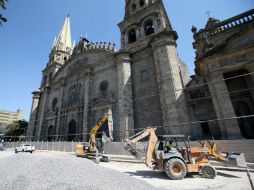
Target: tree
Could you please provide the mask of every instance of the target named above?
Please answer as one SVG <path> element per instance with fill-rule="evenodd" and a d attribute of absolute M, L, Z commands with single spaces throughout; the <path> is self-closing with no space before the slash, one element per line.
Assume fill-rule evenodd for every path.
<path fill-rule="evenodd" d="M 0 0 L 0 8 L 4 10 L 6 9 L 5 4 L 8 0 Z M 0 26 L 1 24 L 1 27 L 3 22 L 7 22 L 7 19 L 4 17 L 3 16 L 0 12 Z"/>
<path fill-rule="evenodd" d="M 18 140 L 26 135 L 26 133 L 28 126 L 28 122 L 24 120 L 18 120 L 20 121 L 15 121 L 7 126 L 7 133 L 6 131 L 5 136 L 10 137 L 14 140 Z"/>

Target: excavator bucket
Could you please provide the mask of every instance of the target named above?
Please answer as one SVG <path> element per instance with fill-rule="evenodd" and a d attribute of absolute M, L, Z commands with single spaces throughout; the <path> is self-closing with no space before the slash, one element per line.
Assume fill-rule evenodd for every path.
<path fill-rule="evenodd" d="M 227 156 L 226 157 L 228 162 L 226 162 L 230 165 L 236 166 L 239 167 L 247 167 L 247 164 L 243 153 L 227 153 Z"/>
<path fill-rule="evenodd" d="M 221 161 L 225 163 L 226 165 L 231 166 L 243 167 L 247 167 L 247 166 L 244 155 L 245 154 L 241 153 L 228 152 L 227 148 L 225 148 L 221 145 L 217 143 L 208 141 L 203 141 L 205 142 L 201 142 L 202 147 L 208 149 L 208 151 L 207 153 L 210 158 L 215 158 L 215 160 Z"/>
<path fill-rule="evenodd" d="M 142 161 L 142 158 L 138 153 L 135 147 L 133 147 L 133 146 L 130 142 L 126 141 L 125 144 L 124 149 L 126 150 L 137 159 L 137 160 Z"/>

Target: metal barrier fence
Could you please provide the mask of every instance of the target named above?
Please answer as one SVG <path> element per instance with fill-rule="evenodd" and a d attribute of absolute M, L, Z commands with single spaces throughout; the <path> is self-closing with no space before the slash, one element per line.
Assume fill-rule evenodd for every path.
<path fill-rule="evenodd" d="M 80 143 L 81 142 L 75 142 L 59 141 L 55 142 L 43 141 L 20 141 L 16 142 L 6 142 L 5 144 L 5 148 L 10 149 L 14 149 L 17 145 L 22 144 L 32 144 L 36 149 L 37 150 L 55 151 L 64 152 L 68 152 L 75 153 L 76 145 Z M 216 140 L 216 144 L 217 143 L 221 144 L 224 147 L 230 152 L 235 152 L 244 153 L 245 155 L 246 160 L 250 162 L 254 162 L 254 140 Z M 123 141 L 121 142 L 111 142 L 104 145 L 104 152 L 112 155 L 127 156 L 131 156 L 128 151 L 127 152 L 124 148 L 124 143 Z M 136 144 L 136 148 L 141 156 L 145 156 L 148 143 L 145 141 L 143 142 L 139 142 Z M 200 146 L 200 143 L 196 141 L 191 141 L 190 144 L 192 146 Z"/>

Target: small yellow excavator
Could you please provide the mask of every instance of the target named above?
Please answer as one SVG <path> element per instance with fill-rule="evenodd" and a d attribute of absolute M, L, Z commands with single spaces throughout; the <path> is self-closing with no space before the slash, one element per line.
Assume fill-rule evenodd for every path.
<path fill-rule="evenodd" d="M 184 135 L 167 135 L 157 136 L 155 132 L 156 132 L 156 128 L 148 128 L 125 140 L 125 149 L 129 151 L 133 156 L 142 161 L 142 157 L 138 153 L 134 145 L 140 140 L 146 137 L 149 137 L 149 141 L 146 156 L 145 162 L 148 167 L 154 170 L 164 171 L 170 179 L 177 180 L 183 179 L 187 173 L 199 173 L 201 172 L 204 177 L 212 179 L 215 178 L 217 173 L 214 167 L 209 164 L 209 160 L 217 160 L 222 162 L 226 162 L 231 159 L 233 160 L 237 160 L 241 163 L 245 161 L 243 154 L 231 153 L 231 154 L 226 152 L 222 153 L 221 150 L 226 150 L 218 144 L 209 142 L 210 141 L 201 142 L 201 147 L 190 147 L 189 137 L 187 143 Z M 184 147 L 179 147 L 181 143 Z"/>
<path fill-rule="evenodd" d="M 106 135 L 105 132 L 102 132 L 102 144 L 105 143 L 109 142 L 113 140 L 113 125 L 112 112 L 110 108 L 105 115 L 97 121 L 97 122 L 92 128 L 90 132 L 90 138 L 88 143 L 85 143 L 77 144 L 76 149 L 76 156 L 78 157 L 82 157 L 87 158 L 92 160 L 96 163 L 99 163 L 100 161 L 109 162 L 111 159 L 108 155 L 104 154 L 104 149 L 99 153 L 98 149 L 96 145 L 96 136 L 101 127 L 107 122 L 108 126 L 109 136 Z M 102 148 L 103 149 L 103 145 Z"/>

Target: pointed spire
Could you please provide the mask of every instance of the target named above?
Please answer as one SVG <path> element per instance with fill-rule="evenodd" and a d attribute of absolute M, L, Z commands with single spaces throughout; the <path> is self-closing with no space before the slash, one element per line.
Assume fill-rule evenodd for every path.
<path fill-rule="evenodd" d="M 54 48 L 55 50 L 68 51 L 72 50 L 71 36 L 70 23 L 70 19 L 68 14 L 65 20 L 64 24 L 61 30 L 55 43 L 54 44 Z"/>
<path fill-rule="evenodd" d="M 57 40 L 55 36 L 54 41 L 52 47 L 53 49 L 56 45 Z"/>

